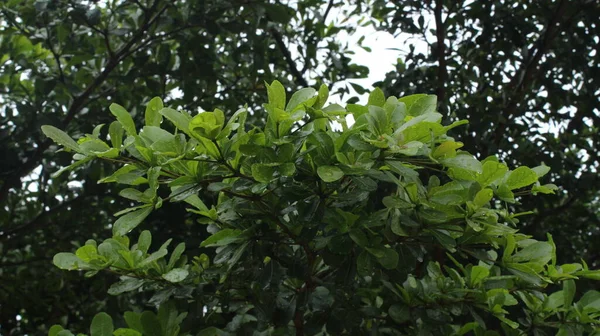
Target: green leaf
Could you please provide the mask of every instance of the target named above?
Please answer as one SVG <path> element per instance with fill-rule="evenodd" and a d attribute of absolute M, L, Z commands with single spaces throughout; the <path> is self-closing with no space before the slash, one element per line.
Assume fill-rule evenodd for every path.
<path fill-rule="evenodd" d="M 527 167 L 522 166 L 516 169 L 510 173 L 506 181 L 506 184 L 510 190 L 521 188 L 532 184 L 536 182 L 538 178 L 538 176 L 535 171 Z"/>
<path fill-rule="evenodd" d="M 68 253 L 62 252 L 55 255 L 53 259 L 53 264 L 59 268 L 66 270 L 86 269 L 90 268 L 88 264 L 80 259 L 73 253 Z"/>
<path fill-rule="evenodd" d="M 576 289 L 575 281 L 570 279 L 568 280 L 563 281 L 563 300 L 564 300 L 563 305 L 566 309 L 572 305 L 573 299 L 575 295 Z"/>
<path fill-rule="evenodd" d="M 179 112 L 173 109 L 169 108 L 163 108 L 158 112 L 165 117 L 175 125 L 178 129 L 182 131 L 186 134 L 190 135 L 189 125 L 191 118 L 187 113 L 183 112 Z"/>
<path fill-rule="evenodd" d="M 154 313 L 149 311 L 144 311 L 141 316 L 140 320 L 142 325 L 143 331 L 143 336 L 166 336 L 162 334 L 162 328 L 160 323 L 158 319 Z"/>
<path fill-rule="evenodd" d="M 138 239 L 138 241 L 137 248 L 144 253 L 147 253 L 148 249 L 150 246 L 152 237 L 150 231 L 146 230 L 142 231 Z"/>
<path fill-rule="evenodd" d="M 114 331 L 114 336 L 141 336 L 143 335 L 139 332 L 133 329 L 125 328 L 120 328 Z"/>
<path fill-rule="evenodd" d="M 370 94 L 369 96 L 367 105 L 373 105 L 381 107 L 383 107 L 386 101 L 385 96 L 383 92 L 380 88 L 375 88 Z"/>
<path fill-rule="evenodd" d="M 266 84 L 269 103 L 275 108 L 284 109 L 286 100 L 286 94 L 285 89 L 280 82 L 275 80 L 271 85 Z"/>
<path fill-rule="evenodd" d="M 239 240 L 238 236 L 239 237 L 243 231 L 235 229 L 224 229 L 212 235 L 202 242 L 200 246 L 203 247 L 218 246 L 222 246 L 230 244 Z"/>
<path fill-rule="evenodd" d="M 284 111 L 291 112 L 302 104 L 306 102 L 315 96 L 316 90 L 312 88 L 303 88 L 293 94 Z"/>
<path fill-rule="evenodd" d="M 181 268 L 175 268 L 173 269 L 167 273 L 162 275 L 163 276 L 161 277 L 170 282 L 175 283 L 183 281 L 188 275 L 189 274 L 188 270 Z"/>
<path fill-rule="evenodd" d="M 542 177 L 547 174 L 550 171 L 550 167 L 547 166 L 543 164 L 541 165 L 530 169 L 535 172 L 538 178 L 538 179 Z"/>
<path fill-rule="evenodd" d="M 389 315 L 396 323 L 401 324 L 408 322 L 411 318 L 410 309 L 408 306 L 399 304 L 394 304 L 388 309 L 388 313 Z"/>
<path fill-rule="evenodd" d="M 112 334 L 114 329 L 112 319 L 108 314 L 104 313 L 99 313 L 94 316 L 91 324 L 90 331 L 90 336 L 112 336 Z"/>
<path fill-rule="evenodd" d="M 137 135 L 137 131 L 133 119 L 129 113 L 121 106 L 115 103 L 114 103 L 109 106 L 111 112 L 117 119 L 121 124 L 123 128 L 128 135 L 133 136 Z"/>
<path fill-rule="evenodd" d="M 508 170 L 507 166 L 501 163 L 494 161 L 486 161 L 482 167 L 483 172 L 482 173 L 477 180 L 483 188 L 491 184 L 495 181 L 501 178 L 505 175 Z"/>
<path fill-rule="evenodd" d="M 62 326 L 58 325 L 54 325 L 49 329 L 48 336 L 57 336 L 57 334 L 61 331 L 65 329 Z"/>
<path fill-rule="evenodd" d="M 471 286 L 476 287 L 484 281 L 489 275 L 490 274 L 489 269 L 483 266 L 473 266 L 471 269 L 470 278 Z"/>
<path fill-rule="evenodd" d="M 265 183 L 269 183 L 276 176 L 274 176 L 277 169 L 277 165 L 271 164 L 256 163 L 251 166 L 252 177 L 258 181 Z"/>
<path fill-rule="evenodd" d="M 483 170 L 482 165 L 475 157 L 470 154 L 463 152 L 461 152 L 454 157 L 448 158 L 441 160 L 441 163 L 445 166 L 449 168 L 457 168 L 476 173 L 482 173 Z"/>
<path fill-rule="evenodd" d="M 119 149 L 122 147 L 123 141 L 123 135 L 124 131 L 122 126 L 120 122 L 116 121 L 114 121 L 110 124 L 109 129 L 109 134 L 112 147 Z"/>
<path fill-rule="evenodd" d="M 132 230 L 140 224 L 152 211 L 154 207 L 148 205 L 143 208 L 130 212 L 122 216 L 114 223 L 113 228 L 113 235 L 123 236 Z"/>
<path fill-rule="evenodd" d="M 474 204 L 478 207 L 482 207 L 488 204 L 488 202 L 492 199 L 493 195 L 493 191 L 489 188 L 485 188 L 485 189 L 480 190 L 476 195 L 473 201 Z"/>
<path fill-rule="evenodd" d="M 549 243 L 545 242 L 539 242 L 539 241 L 529 245 L 523 249 L 519 251 L 512 256 L 512 262 L 534 262 L 543 265 L 547 264 L 552 258 L 552 247 Z"/>
<path fill-rule="evenodd" d="M 334 182 L 340 179 L 344 176 L 344 172 L 339 168 L 335 166 L 322 166 L 318 167 L 317 172 L 319 176 L 323 181 L 328 182 Z"/>
<path fill-rule="evenodd" d="M 158 112 L 163 108 L 163 104 L 162 100 L 158 97 L 154 97 L 154 98 L 150 100 L 146 107 L 145 114 L 145 126 L 155 126 L 159 127 L 162 120 L 162 115 Z"/>
<path fill-rule="evenodd" d="M 110 286 L 107 292 L 111 295 L 117 295 L 135 290 L 141 287 L 144 283 L 144 279 L 130 278 L 126 278 L 122 280 L 115 283 Z"/>
<path fill-rule="evenodd" d="M 53 126 L 45 125 L 41 127 L 43 133 L 48 137 L 58 144 L 68 149 L 78 152 L 80 151 L 79 145 L 66 133 L 59 129 Z"/>
<path fill-rule="evenodd" d="M 168 251 L 164 248 L 153 253 L 141 262 L 139 263 L 138 268 L 143 268 L 162 258 L 168 254 Z"/>
<path fill-rule="evenodd" d="M 327 86 L 328 85 L 322 84 L 319 89 L 318 92 L 317 100 L 313 106 L 313 108 L 318 109 L 322 108 L 326 102 L 329 96 L 329 90 Z"/>
<path fill-rule="evenodd" d="M 386 248 L 382 249 L 383 253 L 383 256 L 382 256 L 377 259 L 378 261 L 384 268 L 389 269 L 395 269 L 398 265 L 399 257 L 398 253 L 394 250 L 390 248 Z"/>
<path fill-rule="evenodd" d="M 90 262 L 90 261 L 98 258 L 99 257 L 96 246 L 91 245 L 85 245 L 76 250 L 76 256 L 80 259 L 85 262 Z"/>
<path fill-rule="evenodd" d="M 398 101 L 406 104 L 408 115 L 413 116 L 418 116 L 426 113 L 435 112 L 437 105 L 437 98 L 435 95 L 417 94 L 406 96 L 398 99 Z"/>

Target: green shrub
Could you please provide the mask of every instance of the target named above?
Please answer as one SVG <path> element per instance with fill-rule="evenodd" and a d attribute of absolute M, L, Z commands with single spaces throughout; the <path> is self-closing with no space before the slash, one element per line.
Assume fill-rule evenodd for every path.
<path fill-rule="evenodd" d="M 65 270 L 84 270 L 87 277 L 104 271 L 119 274 L 122 279 L 107 290 L 110 295 L 138 295 L 142 292 L 154 293 L 147 305 L 158 306 L 158 311 L 124 312 L 123 328 L 114 330 L 114 335 L 368 335 L 544 335 L 548 334 L 571 335 L 600 333 L 600 291 L 576 295 L 575 280 L 582 277 L 600 280 L 600 271 L 589 270 L 584 262 L 558 265 L 554 240 L 538 241 L 518 232 L 518 217 L 528 213 L 513 213 L 520 197 L 555 191 L 556 186 L 538 182 L 550 169 L 542 165 L 534 168 L 522 167 L 511 170 L 494 156 L 479 161 L 445 133 L 452 128 L 467 123 L 461 120 L 444 127 L 433 95 L 385 98 L 380 89 L 371 92 L 367 106 L 327 104 L 328 88 L 299 90 L 287 100 L 285 89 L 278 81 L 267 86 L 269 103 L 264 105 L 266 120 L 264 127 L 251 127 L 246 123 L 247 109 L 242 108 L 227 119 L 221 110 L 193 115 L 166 107 L 155 97 L 146 107 L 145 126 L 139 131 L 129 113 L 116 103 L 109 107 L 117 120 L 108 127 L 109 141 L 100 140 L 101 126 L 77 141 L 53 126 L 43 126 L 44 133 L 75 155 L 70 170 L 99 158 L 119 163 L 120 169 L 98 182 L 126 184 L 120 195 L 140 204 L 120 212 L 112 227 L 113 237 L 100 242 L 89 240 L 74 253 L 58 253 L 53 264 Z M 145 218 L 165 202 L 186 202 L 194 219 L 210 233 L 201 245 L 205 254 L 187 255 L 185 241 L 169 249 L 172 239 L 153 245 L 150 231 L 139 231 Z M 114 328 L 111 316 L 100 312 L 91 323 L 91 335 L 112 335 Z M 71 335 L 59 326 L 52 327 L 50 335 Z M 356 120 L 350 127 L 345 120 L 349 114 Z"/>

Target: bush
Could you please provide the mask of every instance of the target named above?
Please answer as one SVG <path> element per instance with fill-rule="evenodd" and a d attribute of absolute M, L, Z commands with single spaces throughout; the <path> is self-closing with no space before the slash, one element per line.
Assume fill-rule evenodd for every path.
<path fill-rule="evenodd" d="M 467 122 L 461 120 L 444 127 L 433 95 L 386 98 L 378 88 L 371 93 L 367 105 L 325 105 L 329 90 L 306 88 L 294 93 L 287 102 L 285 88 L 278 81 L 267 86 L 266 123 L 261 127 L 246 125 L 247 108 L 238 110 L 227 120 L 223 111 L 203 112 L 195 116 L 163 106 L 157 97 L 146 106 L 145 125 L 139 132 L 129 112 L 115 103 L 109 108 L 117 120 L 108 127 L 109 142 L 101 140 L 102 126 L 77 141 L 55 127 L 43 126 L 43 133 L 75 155 L 69 170 L 99 159 L 117 162 L 121 168 L 98 182 L 125 184 L 120 195 L 139 204 L 120 212 L 112 227 L 113 237 L 100 242 L 89 240 L 74 253 L 58 253 L 53 264 L 65 270 L 83 270 L 88 277 L 104 271 L 120 275 L 120 280 L 108 289 L 110 295 L 133 295 L 145 297 L 148 305 L 158 307 L 158 311 L 128 311 L 116 323 L 127 327 L 114 330 L 114 335 L 328 335 L 458 335 L 587 334 L 600 331 L 600 291 L 576 295 L 575 280 L 582 277 L 600 280 L 600 271 L 588 270 L 586 262 L 558 265 L 554 240 L 538 241 L 517 231 L 518 217 L 528 213 L 513 213 L 521 197 L 539 193 L 553 193 L 557 186 L 538 182 L 550 170 L 545 166 L 510 169 L 493 155 L 480 161 L 445 133 Z M 172 238 L 154 245 L 149 231 L 132 234 L 150 213 L 166 202 L 185 202 L 197 222 L 206 226 L 208 234 L 198 253 L 187 255 L 183 241 L 169 251 Z M 113 335 L 113 319 L 101 312 L 91 321 L 91 335 Z M 50 335 L 71 335 L 59 326 L 53 326 Z M 350 126 L 345 122 L 348 114 L 356 121 Z"/>

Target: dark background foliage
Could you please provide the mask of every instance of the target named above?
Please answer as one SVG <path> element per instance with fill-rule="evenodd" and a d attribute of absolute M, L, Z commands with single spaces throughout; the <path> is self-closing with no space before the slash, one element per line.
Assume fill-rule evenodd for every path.
<path fill-rule="evenodd" d="M 13 0 L 0 3 L 0 334 L 43 333 L 51 324 L 60 323 L 74 329 L 86 330 L 91 317 L 100 310 L 119 310 L 137 304 L 132 297 L 106 298 L 106 288 L 115 280 L 104 276 L 87 279 L 55 268 L 50 261 L 55 252 L 71 250 L 91 236 L 105 237 L 113 213 L 127 206 L 111 186 L 95 183 L 113 169 L 111 164 L 96 164 L 53 179 L 50 175 L 71 160 L 67 153 L 55 153 L 56 147 L 39 132 L 42 124 L 56 125 L 76 137 L 79 131 L 91 132 L 93 125 L 111 120 L 107 107 L 114 101 L 124 106 L 140 120 L 145 103 L 153 96 L 161 96 L 166 104 L 194 111 L 220 108 L 230 113 L 246 103 L 253 107 L 265 101 L 264 81 L 281 80 L 287 88 L 366 77 L 369 69 L 352 63 L 346 45 L 335 37 L 343 30 L 351 34 L 357 29 L 352 24 L 328 26 L 332 13 L 338 13 L 343 4 L 332 1 L 219 1 L 29 1 Z M 600 96 L 598 54 L 600 5 L 595 1 L 348 1 L 339 16 L 351 17 L 363 16 L 378 29 L 394 34 L 408 34 L 412 37 L 406 44 L 388 47 L 399 49 L 397 69 L 375 84 L 391 95 L 400 96 L 416 92 L 437 93 L 441 112 L 453 119 L 469 119 L 470 125 L 453 131 L 469 151 L 485 156 L 499 151 L 507 163 L 534 166 L 542 161 L 552 168 L 552 179 L 563 188 L 559 194 L 522 199 L 519 208 L 535 210 L 535 214 L 523 218 L 522 230 L 539 238 L 551 231 L 565 261 L 583 258 L 593 267 L 600 267 L 599 235 L 597 154 Z M 185 240 L 191 254 L 203 239 L 204 228 L 196 226 L 179 206 L 169 204 L 151 216 L 148 226 L 156 236 Z M 409 44 L 417 38 L 429 45 L 426 53 L 420 53 Z M 259 122 L 260 114 L 248 122 Z"/>

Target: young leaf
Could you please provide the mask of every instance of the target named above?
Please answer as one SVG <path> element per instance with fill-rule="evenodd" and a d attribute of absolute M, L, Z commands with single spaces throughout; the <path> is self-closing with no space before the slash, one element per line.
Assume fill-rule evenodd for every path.
<path fill-rule="evenodd" d="M 128 135 L 133 136 L 137 135 L 137 131 L 133 119 L 129 113 L 121 106 L 115 103 L 112 103 L 109 108 L 111 112 L 117 119 L 121 124 L 123 128 Z"/>
<path fill-rule="evenodd" d="M 269 103 L 275 108 L 284 109 L 286 100 L 286 94 L 285 89 L 279 81 L 274 80 L 271 85 L 266 84 Z"/>
<path fill-rule="evenodd" d="M 370 94 L 368 100 L 368 105 L 375 105 L 373 106 L 383 107 L 386 101 L 385 96 L 383 92 L 380 88 L 375 88 Z"/>
<path fill-rule="evenodd" d="M 53 126 L 49 125 L 43 125 L 41 128 L 43 133 L 48 137 L 58 144 L 68 149 L 78 152 L 80 151 L 79 145 L 66 133 L 59 129 Z"/>
<path fill-rule="evenodd" d="M 159 97 L 155 97 L 149 101 L 146 107 L 145 114 L 145 126 L 159 126 L 162 120 L 162 116 L 159 112 L 163 107 L 163 102 Z"/>
<path fill-rule="evenodd" d="M 478 207 L 482 207 L 486 205 L 492 199 L 493 195 L 493 191 L 489 188 L 485 188 L 485 189 L 480 190 L 476 195 L 473 201 L 474 204 Z"/>
<path fill-rule="evenodd" d="M 284 111 L 291 112 L 297 107 L 301 104 L 304 103 L 309 100 L 315 96 L 316 90 L 312 88 L 303 88 L 293 94 Z"/>
<path fill-rule="evenodd" d="M 538 176 L 535 171 L 527 167 L 521 166 L 511 172 L 506 181 L 506 184 L 510 190 L 521 188 L 532 184 L 536 182 L 538 178 Z"/>

